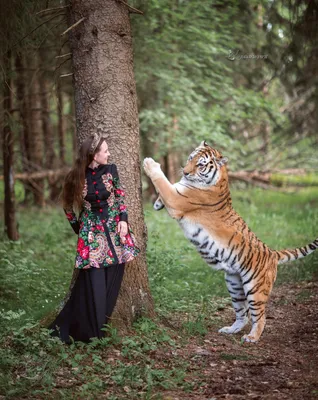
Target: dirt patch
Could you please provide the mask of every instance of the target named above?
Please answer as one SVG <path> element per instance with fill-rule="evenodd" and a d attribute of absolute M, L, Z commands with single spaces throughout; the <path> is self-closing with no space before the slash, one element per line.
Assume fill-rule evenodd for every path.
<path fill-rule="evenodd" d="M 229 306 L 216 314 L 217 324 L 204 338 L 191 340 L 187 347 L 178 349 L 175 355 L 183 358 L 189 363 L 187 380 L 195 385 L 189 393 L 182 392 L 162 392 L 163 398 L 172 400 L 201 399 L 199 400 L 240 399 L 318 399 L 318 282 L 276 287 L 272 295 L 267 313 L 267 325 L 259 343 L 255 344 L 241 343 L 240 338 L 243 333 L 248 333 L 248 329 L 235 336 L 222 335 L 217 333 L 218 328 L 228 324 L 233 320 L 234 314 Z"/>

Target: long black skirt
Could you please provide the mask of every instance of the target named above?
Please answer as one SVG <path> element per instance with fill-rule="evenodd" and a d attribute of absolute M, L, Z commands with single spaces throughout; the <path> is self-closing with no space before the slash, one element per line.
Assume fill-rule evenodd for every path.
<path fill-rule="evenodd" d="M 93 337 L 102 338 L 106 333 L 101 330 L 108 321 L 112 313 L 116 303 L 124 272 L 124 268 L 125 264 L 119 264 L 110 267 L 97 269 L 98 268 L 85 269 L 79 270 L 75 283 L 71 290 L 70 297 L 57 317 L 52 324 L 50 324 L 49 329 L 53 329 L 52 336 L 58 336 L 65 343 L 72 343 L 71 336 L 74 341 L 88 342 Z"/>

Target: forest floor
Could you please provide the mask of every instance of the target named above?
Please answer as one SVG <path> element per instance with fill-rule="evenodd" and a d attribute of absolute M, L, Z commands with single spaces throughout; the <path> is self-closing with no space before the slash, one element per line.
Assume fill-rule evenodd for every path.
<path fill-rule="evenodd" d="M 282 285 L 274 289 L 267 312 L 267 324 L 260 341 L 256 344 L 240 344 L 241 333 L 234 337 L 215 333 L 217 328 L 230 323 L 234 317 L 230 305 L 217 312 L 215 316 L 218 320 L 216 329 L 211 331 L 200 340 L 196 338 L 189 342 L 187 347 L 177 350 L 176 354 L 181 357 L 189 363 L 187 379 L 190 383 L 198 382 L 198 388 L 193 387 L 191 392 L 187 393 L 175 391 L 163 392 L 163 399 L 176 400 L 196 399 L 200 400 L 239 399 L 318 399 L 318 282 L 307 282 L 288 285 Z M 167 354 L 158 354 L 157 357 L 167 357 Z"/>
<path fill-rule="evenodd" d="M 85 365 L 88 372 L 85 377 L 74 374 L 78 368 L 68 364 L 60 365 L 55 372 L 54 385 L 46 392 L 27 391 L 20 395 L 5 397 L 0 395 L 0 399 L 98 399 L 195 400 L 233 400 L 260 399 L 295 400 L 318 399 L 318 280 L 278 286 L 274 289 L 267 312 L 267 324 L 261 339 L 257 344 L 241 343 L 242 331 L 239 335 L 230 336 L 217 333 L 219 328 L 230 323 L 233 319 L 233 311 L 230 304 L 223 305 L 209 317 L 213 323 L 204 335 L 180 336 L 180 313 L 164 322 L 176 344 L 171 346 L 167 341 L 143 354 L 131 356 L 131 352 L 125 352 L 122 344 L 116 344 L 97 349 L 92 361 Z M 179 366 L 183 366 L 183 371 L 178 384 L 169 387 L 169 378 L 164 379 L 165 385 L 153 385 L 163 370 L 165 376 L 175 380 Z M 146 356 L 149 375 L 139 384 L 140 375 L 134 375 L 133 370 L 141 365 Z M 97 378 L 107 386 L 94 387 Z M 92 373 L 97 360 L 99 367 L 97 374 Z M 78 391 L 83 383 L 88 387 L 84 392 Z M 135 347 L 136 343 L 132 341 L 126 336 L 125 340 Z M 25 374 L 22 367 L 13 374 Z M 81 349 L 86 355 L 90 347 L 86 347 Z M 117 371 L 119 364 L 123 367 L 121 374 Z M 139 390 L 132 390 L 137 385 Z M 247 327 L 243 333 L 249 332 Z"/>

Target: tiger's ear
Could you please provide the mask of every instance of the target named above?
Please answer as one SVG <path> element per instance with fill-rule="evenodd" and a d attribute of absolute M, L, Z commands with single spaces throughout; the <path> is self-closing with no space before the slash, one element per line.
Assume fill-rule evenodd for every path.
<path fill-rule="evenodd" d="M 228 162 L 228 158 L 227 157 L 223 157 L 217 160 L 217 164 L 221 167 L 227 163 Z"/>
<path fill-rule="evenodd" d="M 201 142 L 199 147 L 204 147 L 208 146 L 207 142 L 205 141 L 203 141 Z"/>

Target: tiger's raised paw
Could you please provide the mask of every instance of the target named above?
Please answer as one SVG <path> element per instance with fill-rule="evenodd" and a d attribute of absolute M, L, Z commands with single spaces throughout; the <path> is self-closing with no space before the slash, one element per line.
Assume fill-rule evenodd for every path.
<path fill-rule="evenodd" d="M 156 162 L 151 158 L 145 158 L 143 162 L 143 167 L 145 172 L 151 179 L 155 179 L 159 177 L 163 174 L 161 170 L 160 164 Z"/>

